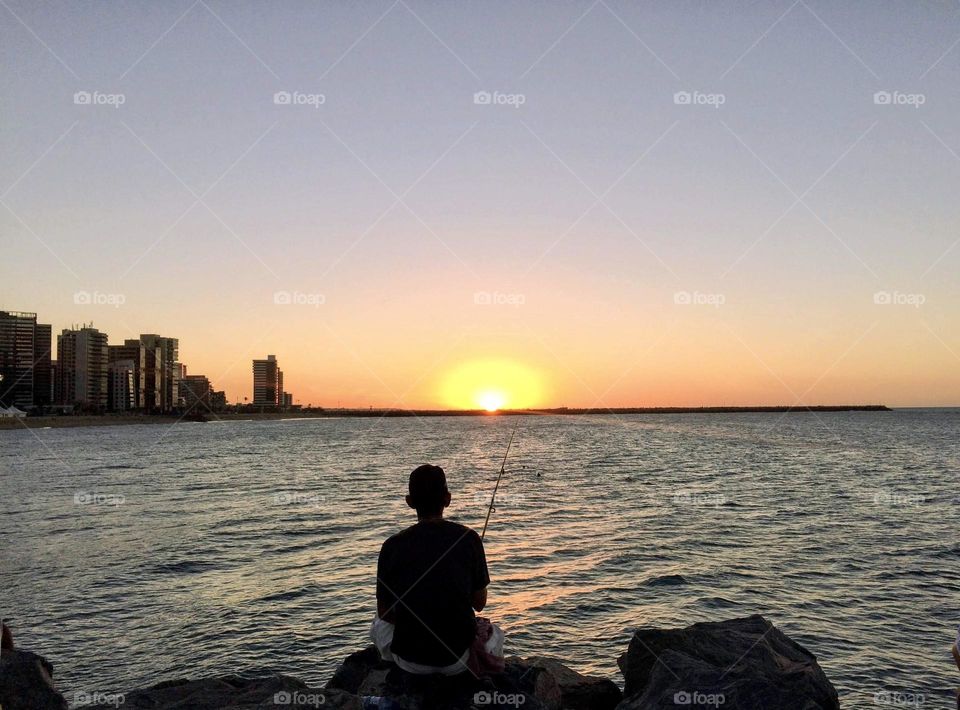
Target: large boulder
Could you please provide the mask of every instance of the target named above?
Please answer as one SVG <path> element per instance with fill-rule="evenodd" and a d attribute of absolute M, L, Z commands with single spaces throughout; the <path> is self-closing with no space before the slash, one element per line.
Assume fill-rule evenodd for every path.
<path fill-rule="evenodd" d="M 105 699 L 94 696 L 89 699 L 98 704 L 88 705 L 93 710 L 116 710 L 119 706 L 126 710 L 314 710 L 320 707 L 341 710 L 362 710 L 362 703 L 358 697 L 342 691 L 311 688 L 297 679 L 282 674 L 255 678 L 228 676 L 192 680 L 186 679 L 163 682 L 147 688 Z"/>
<path fill-rule="evenodd" d="M 5 710 L 67 710 L 68 705 L 66 700 L 55 688 L 53 682 L 53 666 L 44 658 L 28 651 L 3 649 L 0 653 L 0 706 Z"/>
<path fill-rule="evenodd" d="M 760 615 L 709 623 L 698 623 L 682 629 L 641 629 L 635 632 L 628 649 L 617 661 L 625 678 L 624 699 L 618 710 L 654 710 L 683 708 L 705 708 L 729 710 L 768 708 L 783 710 L 832 710 L 840 708 L 837 692 L 819 666 L 814 655 L 792 640 Z"/>
<path fill-rule="evenodd" d="M 556 683 L 560 698 L 560 707 L 564 710 L 613 710 L 621 700 L 622 694 L 619 688 L 612 680 L 595 676 L 585 676 L 569 668 L 556 658 L 537 656 L 519 660 L 521 667 L 531 669 L 540 669 Z"/>

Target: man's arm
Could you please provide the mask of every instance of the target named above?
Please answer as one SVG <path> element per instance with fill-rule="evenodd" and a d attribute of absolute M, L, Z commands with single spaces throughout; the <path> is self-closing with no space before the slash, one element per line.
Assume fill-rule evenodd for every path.
<path fill-rule="evenodd" d="M 377 609 L 379 618 L 384 621 L 391 623 L 395 623 L 394 606 L 389 605 L 380 599 L 378 597 L 377 604 Z"/>
<path fill-rule="evenodd" d="M 477 612 L 482 611 L 487 602 L 487 588 L 485 587 L 474 592 L 471 599 L 472 608 Z"/>
<path fill-rule="evenodd" d="M 957 666 L 958 670 L 960 670 L 960 650 L 958 650 L 958 644 L 960 644 L 960 639 L 958 642 L 952 645 L 951 649 L 954 660 Z"/>
<path fill-rule="evenodd" d="M 471 604 L 473 609 L 478 612 L 483 610 L 487 602 L 487 589 L 490 582 L 484 548 L 481 538 L 474 531 L 472 537 L 475 555 L 474 568 L 471 573 L 472 575 L 472 585 L 473 591 L 471 595 Z"/>
<path fill-rule="evenodd" d="M 390 623 L 395 623 L 395 610 L 396 600 L 385 580 L 388 573 L 388 569 L 387 559 L 389 555 L 387 551 L 387 543 L 385 542 L 381 549 L 378 559 L 377 572 L 376 594 L 377 602 L 377 614 L 379 618 Z"/>

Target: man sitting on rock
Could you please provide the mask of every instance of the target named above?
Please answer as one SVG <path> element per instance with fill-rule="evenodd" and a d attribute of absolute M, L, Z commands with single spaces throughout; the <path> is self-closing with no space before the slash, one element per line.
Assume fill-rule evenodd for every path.
<path fill-rule="evenodd" d="M 489 577 L 482 540 L 475 531 L 443 518 L 443 511 L 452 502 L 444 471 L 440 466 L 421 465 L 410 474 L 407 504 L 417 512 L 418 523 L 385 540 L 379 554 L 376 589 L 378 614 L 371 627 L 371 636 L 384 660 L 392 661 L 408 674 L 456 676 L 469 670 L 476 676 L 499 662 L 502 670 L 502 632 L 488 621 L 474 616 L 486 606 Z"/>

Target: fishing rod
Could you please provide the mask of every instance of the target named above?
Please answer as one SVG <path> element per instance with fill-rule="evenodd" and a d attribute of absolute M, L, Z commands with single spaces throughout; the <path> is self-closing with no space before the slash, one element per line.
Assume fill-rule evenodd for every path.
<path fill-rule="evenodd" d="M 512 431 L 508 444 L 491 498 L 481 534 L 481 540 L 483 540 L 492 513 L 494 509 L 494 504 L 496 495 L 503 475 L 505 471 L 505 464 L 508 457 L 517 428 L 519 424 L 519 418 Z"/>

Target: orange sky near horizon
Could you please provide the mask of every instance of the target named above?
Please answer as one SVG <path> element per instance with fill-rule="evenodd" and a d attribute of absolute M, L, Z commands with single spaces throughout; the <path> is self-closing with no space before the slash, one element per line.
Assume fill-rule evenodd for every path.
<path fill-rule="evenodd" d="M 473 293 L 438 289 L 442 292 L 413 305 L 415 319 L 402 313 L 411 306 L 341 304 L 329 297 L 320 307 L 251 304 L 231 319 L 210 319 L 203 329 L 184 322 L 140 330 L 179 336 L 181 359 L 193 374 L 205 374 L 235 402 L 251 396 L 251 358 L 276 354 L 296 403 L 327 407 L 483 408 L 479 393 L 492 390 L 504 395 L 503 407 L 603 407 L 822 404 L 886 404 L 890 406 L 952 406 L 960 402 L 960 372 L 955 355 L 934 329 L 947 326 L 942 320 L 921 321 L 913 311 L 878 308 L 866 292 L 859 309 L 841 314 L 809 306 L 791 318 L 770 318 L 750 302 L 698 307 L 677 305 L 672 292 L 665 292 L 632 311 L 570 300 L 557 309 L 555 297 L 528 293 L 523 305 L 486 306 L 473 304 Z M 129 335 L 108 327 L 99 319 L 115 343 Z"/>

